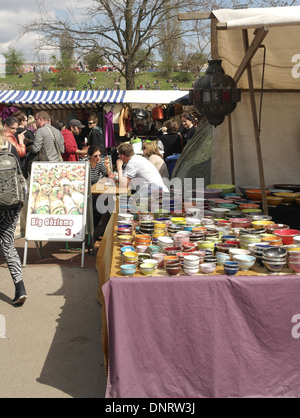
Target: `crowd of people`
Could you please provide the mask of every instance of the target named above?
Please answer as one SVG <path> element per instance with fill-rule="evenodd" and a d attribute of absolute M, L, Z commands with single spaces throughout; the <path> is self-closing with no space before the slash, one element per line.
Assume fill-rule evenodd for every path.
<path fill-rule="evenodd" d="M 34 161 L 67 162 L 79 161 L 81 159 L 88 160 L 90 164 L 90 178 L 91 184 L 97 183 L 101 178 L 108 177 L 114 169 L 117 171 L 120 187 L 130 187 L 133 193 L 138 191 L 147 193 L 150 187 L 165 191 L 169 190 L 162 179 L 169 179 L 170 175 L 166 162 L 167 157 L 175 153 L 181 153 L 184 147 L 193 136 L 196 128 L 196 122 L 192 115 L 185 113 L 181 115 L 181 129 L 174 120 L 169 120 L 164 128 L 159 129 L 157 140 L 143 141 L 143 155 L 136 155 L 130 142 L 123 142 L 114 150 L 117 156 L 115 160 L 108 157 L 108 151 L 105 147 L 105 140 L 96 115 L 89 115 L 87 127 L 78 119 L 72 119 L 66 122 L 58 120 L 53 121 L 50 114 L 45 111 L 38 111 L 34 117 L 18 110 L 17 113 L 0 122 L 0 150 L 10 148 L 18 160 L 25 178 L 30 180 L 31 166 Z M 0 245 L 10 271 L 15 287 L 15 296 L 12 303 L 16 305 L 22 305 L 27 297 L 22 274 L 21 262 L 14 244 L 14 236 L 21 209 L 20 207 L 0 211 Z M 83 129 L 86 136 L 83 141 L 82 135 Z M 92 210 L 96 211 L 96 206 L 94 201 Z M 97 221 L 102 218 L 96 214 Z"/>

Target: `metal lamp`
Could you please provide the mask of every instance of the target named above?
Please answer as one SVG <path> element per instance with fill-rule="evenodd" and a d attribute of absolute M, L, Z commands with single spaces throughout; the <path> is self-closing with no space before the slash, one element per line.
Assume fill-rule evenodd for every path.
<path fill-rule="evenodd" d="M 209 123 L 216 127 L 224 121 L 226 115 L 229 115 L 235 109 L 236 105 L 241 99 L 240 89 L 237 89 L 234 81 L 230 76 L 226 75 L 224 70 L 221 64 L 223 60 L 211 60 L 207 69 L 204 76 L 200 76 L 195 82 L 193 90 L 190 92 L 193 105 L 201 116 L 206 116 Z"/>

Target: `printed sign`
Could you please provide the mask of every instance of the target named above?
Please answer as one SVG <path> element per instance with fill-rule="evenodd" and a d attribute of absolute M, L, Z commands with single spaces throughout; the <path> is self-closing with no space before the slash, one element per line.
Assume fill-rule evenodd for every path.
<path fill-rule="evenodd" d="M 89 166 L 88 162 L 61 162 L 57 163 L 45 162 L 34 162 L 32 166 L 28 206 L 28 210 L 26 228 L 26 240 L 39 241 L 64 241 L 68 242 L 75 241 L 84 241 L 86 232 L 87 203 L 89 172 Z"/>

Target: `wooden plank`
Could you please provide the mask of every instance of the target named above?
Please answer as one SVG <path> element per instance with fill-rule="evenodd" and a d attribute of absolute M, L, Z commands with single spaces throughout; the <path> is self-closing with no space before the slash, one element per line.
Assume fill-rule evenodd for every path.
<path fill-rule="evenodd" d="M 239 81 L 247 67 L 250 62 L 265 38 L 269 32 L 269 28 L 262 28 L 257 31 L 257 32 L 250 46 L 245 53 L 245 55 L 236 73 L 233 78 L 236 83 Z"/>
<path fill-rule="evenodd" d="M 211 19 L 212 15 L 212 12 L 210 11 L 207 11 L 203 12 L 192 12 L 180 13 L 178 16 L 178 20 L 198 20 Z"/>
<path fill-rule="evenodd" d="M 268 209 L 266 197 L 266 190 L 264 174 L 262 154 L 261 152 L 260 135 L 257 114 L 253 84 L 253 78 L 252 73 L 251 62 L 248 62 L 247 68 L 248 80 L 250 96 L 252 115 L 254 132 L 257 155 L 260 182 L 262 198 L 262 204 L 264 213 L 268 216 Z M 248 31 L 244 29 L 242 31 L 245 52 L 246 54 L 249 49 L 249 44 Z"/>

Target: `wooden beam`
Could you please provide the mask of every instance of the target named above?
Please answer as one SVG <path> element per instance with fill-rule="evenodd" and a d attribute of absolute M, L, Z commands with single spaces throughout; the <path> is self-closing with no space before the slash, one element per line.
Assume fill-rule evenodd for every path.
<path fill-rule="evenodd" d="M 260 28 L 260 29 L 256 31 L 256 35 L 247 51 L 245 51 L 245 55 L 236 73 L 233 78 L 236 83 L 239 81 L 247 67 L 250 62 L 265 38 L 269 32 L 269 28 Z"/>
<path fill-rule="evenodd" d="M 178 16 L 178 20 L 182 21 L 183 20 L 200 20 L 211 19 L 212 15 L 212 13 L 211 11 L 208 11 L 204 12 L 194 12 L 180 13 Z"/>
<path fill-rule="evenodd" d="M 266 190 L 264 174 L 262 154 L 261 152 L 260 135 L 257 114 L 255 99 L 255 95 L 254 91 L 253 82 L 252 70 L 250 61 L 249 60 L 247 67 L 248 80 L 250 96 L 252 115 L 254 132 L 257 155 L 260 182 L 262 198 L 262 204 L 264 213 L 268 216 L 268 209 L 266 197 Z M 245 28 L 242 31 L 245 52 L 246 54 L 249 49 L 249 43 L 248 32 Z"/>

